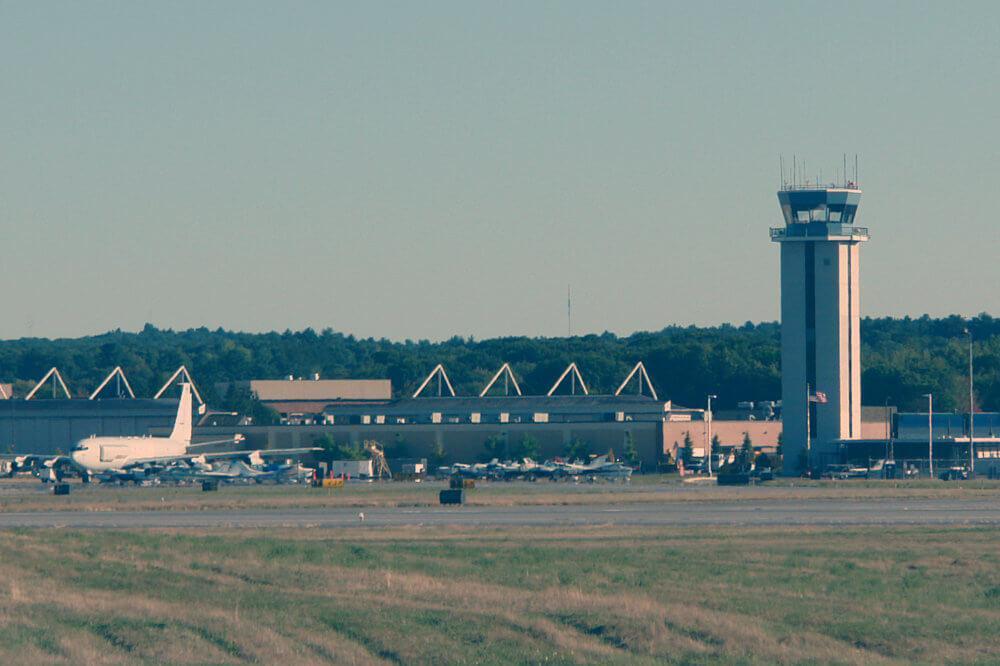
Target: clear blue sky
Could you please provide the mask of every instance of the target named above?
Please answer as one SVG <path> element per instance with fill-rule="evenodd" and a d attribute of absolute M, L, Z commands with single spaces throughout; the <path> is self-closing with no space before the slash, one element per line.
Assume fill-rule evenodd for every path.
<path fill-rule="evenodd" d="M 993 2 L 940 3 L 926 8 L 904 2 L 743 3 L 443 2 L 151 2 L 53 3 L 0 1 L 0 175 L 2 338 L 79 336 L 119 328 L 208 326 L 253 331 L 327 327 L 365 337 L 442 339 L 455 335 L 565 335 L 567 284 L 573 285 L 573 333 L 655 331 L 667 325 L 775 320 L 779 317 L 778 250 L 767 229 L 780 224 L 778 154 L 805 160 L 807 173 L 831 180 L 844 152 L 860 154 L 863 195 L 858 223 L 870 227 L 872 240 L 862 248 L 862 312 L 871 316 L 1000 313 L 1000 237 L 992 195 L 1000 183 L 1000 4 Z"/>

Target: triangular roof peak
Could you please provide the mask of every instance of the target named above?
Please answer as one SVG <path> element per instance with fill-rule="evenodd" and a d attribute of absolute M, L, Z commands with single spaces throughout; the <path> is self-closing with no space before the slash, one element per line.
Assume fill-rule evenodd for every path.
<path fill-rule="evenodd" d="M 642 386 L 644 379 L 654 400 L 659 400 L 646 370 L 642 362 L 640 360 L 615 392 L 616 396 L 620 394 L 632 378 L 633 376 L 638 375 L 638 394 L 642 396 Z"/>
<path fill-rule="evenodd" d="M 509 385 L 512 384 L 515 391 L 518 396 L 523 395 L 514 376 L 509 364 L 505 362 L 489 382 L 479 395 L 479 397 L 483 397 L 500 377 L 504 375 L 504 381 L 505 395 L 509 395 Z"/>
<path fill-rule="evenodd" d="M 590 395 L 575 362 L 572 362 L 560 376 L 546 395 L 551 397 L 556 390 L 567 376 L 570 375 L 571 385 L 571 395 L 575 395 L 576 383 L 577 379 L 585 395 Z"/>
<path fill-rule="evenodd" d="M 53 377 L 53 398 L 55 398 L 56 390 L 57 386 L 61 387 L 67 399 L 71 399 L 70 393 L 57 368 L 53 366 L 24 399 L 27 400 L 31 399 L 35 394 L 46 382 L 51 377 Z"/>
<path fill-rule="evenodd" d="M 123 371 L 120 366 L 116 366 L 114 369 L 93 392 L 88 399 L 93 401 L 111 380 L 117 376 L 118 382 L 116 386 L 116 397 L 120 398 L 125 395 L 122 391 L 122 383 L 127 392 L 128 396 L 134 399 L 135 395 Z"/>
<path fill-rule="evenodd" d="M 414 398 L 418 397 L 423 390 L 431 380 L 436 376 L 438 377 L 438 396 L 442 396 L 442 383 L 447 386 L 447 388 L 451 396 L 454 397 L 455 393 L 444 369 L 442 365 L 438 364 L 432 371 L 416 391 L 413 395 Z"/>
<path fill-rule="evenodd" d="M 183 383 L 188 383 L 191 387 L 192 393 L 200 405 L 205 405 L 199 393 L 191 376 L 184 365 L 181 365 L 153 397 L 157 400 L 177 379 L 181 379 Z"/>

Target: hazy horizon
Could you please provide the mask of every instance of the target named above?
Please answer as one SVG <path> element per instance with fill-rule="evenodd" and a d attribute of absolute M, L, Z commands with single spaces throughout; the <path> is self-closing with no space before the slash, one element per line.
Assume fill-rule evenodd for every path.
<path fill-rule="evenodd" d="M 553 339 L 572 337 L 600 336 L 610 333 L 621 339 L 642 334 L 655 334 L 670 328 L 686 329 L 690 328 L 705 329 L 727 327 L 738 329 L 749 323 L 756 327 L 763 325 L 773 325 L 780 326 L 780 320 L 766 320 L 754 321 L 748 320 L 743 322 L 722 322 L 715 324 L 669 323 L 657 329 L 644 329 L 623 333 L 606 330 L 599 331 L 573 332 L 569 337 L 565 334 L 541 335 L 520 334 L 516 333 L 484 337 L 454 334 L 438 338 L 391 338 L 387 336 L 368 335 L 362 336 L 351 332 L 330 327 L 319 329 L 309 326 L 297 329 L 285 328 L 252 331 L 202 325 L 182 328 L 153 326 L 159 331 L 178 333 L 195 330 L 206 329 L 213 333 L 221 329 L 226 333 L 242 335 L 260 335 L 292 333 L 299 334 L 310 328 L 319 336 L 329 329 L 333 334 L 363 340 L 373 339 L 378 341 L 385 340 L 393 344 L 420 343 L 440 344 L 457 337 L 477 342 L 508 338 Z M 104 331 L 73 336 L 46 337 L 40 336 L 22 336 L 18 338 L 0 338 L 0 343 L 19 340 L 70 340 L 88 337 L 98 337 L 117 333 L 137 335 L 143 332 L 145 325 L 137 329 L 124 329 L 120 327 Z M 899 320 L 918 320 L 924 317 L 935 319 L 947 319 L 954 316 L 967 320 L 985 316 L 993 317 L 990 313 L 982 312 L 970 317 L 954 313 L 935 316 L 924 313 L 917 315 L 882 316 L 862 315 L 860 320 L 889 318 Z"/>

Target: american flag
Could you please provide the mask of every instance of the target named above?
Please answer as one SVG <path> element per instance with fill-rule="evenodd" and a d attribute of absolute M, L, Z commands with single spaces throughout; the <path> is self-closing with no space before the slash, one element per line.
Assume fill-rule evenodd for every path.
<path fill-rule="evenodd" d="M 809 402 L 826 403 L 827 401 L 827 397 L 825 393 L 826 392 L 816 391 L 809 395 Z"/>

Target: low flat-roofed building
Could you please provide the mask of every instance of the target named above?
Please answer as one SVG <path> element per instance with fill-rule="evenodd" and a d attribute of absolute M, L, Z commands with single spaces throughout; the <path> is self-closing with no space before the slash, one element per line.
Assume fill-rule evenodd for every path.
<path fill-rule="evenodd" d="M 724 449 L 737 448 L 741 446 L 745 437 L 749 436 L 754 449 L 770 453 L 775 452 L 782 430 L 782 421 L 740 420 L 721 420 L 717 418 L 712 421 L 712 439 L 718 438 L 720 446 Z M 678 454 L 677 450 L 684 446 L 685 439 L 690 440 L 693 455 L 700 456 L 704 455 L 708 436 L 707 422 L 699 415 L 699 419 L 688 422 L 668 422 L 663 425 L 663 439 L 664 453 L 676 458 Z"/>
<path fill-rule="evenodd" d="M 391 380 L 385 379 L 257 379 L 216 384 L 216 391 L 223 400 L 232 387 L 248 390 L 255 395 L 260 402 L 271 407 L 282 414 L 321 414 L 328 404 L 359 404 L 388 402 L 392 397 Z"/>

